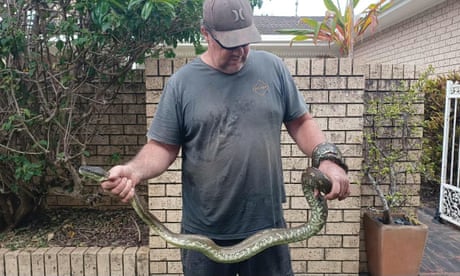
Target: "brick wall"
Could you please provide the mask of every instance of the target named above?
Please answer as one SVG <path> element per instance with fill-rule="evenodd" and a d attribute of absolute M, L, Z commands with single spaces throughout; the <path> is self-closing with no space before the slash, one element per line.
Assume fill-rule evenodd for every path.
<path fill-rule="evenodd" d="M 329 201 L 330 210 L 327 224 L 320 234 L 307 241 L 291 244 L 292 262 L 296 275 L 323 275 L 327 274 L 348 275 L 356 275 L 360 269 L 365 271 L 365 263 L 359 264 L 366 261 L 360 252 L 361 204 L 363 191 L 367 197 L 374 197 L 373 192 L 367 187 L 360 186 L 362 156 L 364 97 L 367 83 L 375 91 L 389 90 L 382 79 L 396 77 L 400 79 L 405 77 L 414 78 L 414 68 L 375 66 L 356 66 L 348 59 L 284 59 L 306 101 L 311 104 L 311 111 L 330 141 L 336 143 L 342 151 L 350 168 L 350 176 L 352 183 L 352 196 L 344 201 Z M 282 135 L 282 148 L 285 184 L 288 198 L 285 206 L 285 216 L 289 227 L 303 223 L 308 210 L 300 186 L 300 178 L 302 171 L 310 163 L 300 151 L 284 129 Z M 149 182 L 150 210 L 173 231 L 180 231 L 181 211 L 180 157 L 165 174 Z M 149 123 L 153 115 L 164 85 L 170 75 L 187 62 L 184 58 L 176 60 L 149 60 L 146 67 L 147 105 L 147 118 Z M 156 236 L 152 235 L 150 241 L 151 274 L 156 275 L 181 275 L 180 251 L 166 244 Z M 366 82 L 366 76 L 372 80 Z M 375 201 L 368 198 L 364 201 Z"/>
<path fill-rule="evenodd" d="M 289 69 L 306 101 L 310 104 L 312 113 L 330 141 L 336 143 L 342 151 L 350 168 L 350 176 L 352 183 L 352 195 L 345 201 L 329 201 L 330 210 L 327 224 L 321 232 L 307 241 L 291 244 L 292 262 L 296 275 L 355 275 L 366 270 L 366 263 L 361 222 L 361 213 L 367 208 L 381 205 L 372 188 L 361 177 L 361 163 L 363 159 L 363 131 L 366 127 L 366 122 L 362 119 L 366 112 L 366 99 L 380 96 L 391 90 L 393 85 L 405 80 L 411 83 L 419 76 L 415 66 L 401 65 L 357 65 L 349 59 L 283 59 Z M 117 162 L 123 162 L 132 157 L 145 142 L 146 130 L 154 114 L 164 86 L 169 77 L 188 61 L 185 59 L 148 60 L 144 74 L 146 78 L 127 85 L 116 104 L 108 110 L 101 125 L 102 133 L 90 147 L 95 155 L 89 159 L 90 164 L 105 166 L 114 162 L 112 153 L 120 153 L 120 158 Z M 166 173 L 155 179 L 150 180 L 148 185 L 142 186 L 141 192 L 148 193 L 150 210 L 173 231 L 180 232 L 181 204 L 180 157 Z M 309 161 L 300 151 L 284 129 L 282 135 L 282 153 L 287 201 L 284 206 L 286 220 L 289 227 L 304 223 L 309 211 L 301 190 L 300 179 L 302 170 L 309 165 Z M 181 275 L 182 270 L 179 250 L 167 244 L 161 239 L 152 234 L 149 243 L 149 270 L 152 275 Z M 419 206 L 419 197 L 420 181 L 419 177 L 405 179 L 406 190 L 410 196 L 409 207 Z M 55 197 L 55 205 L 85 205 L 85 202 L 71 202 L 67 199 Z M 103 204 L 108 207 L 120 206 L 119 200 L 107 199 Z M 414 148 L 414 156 L 420 153 L 420 148 Z M 423 115 L 423 102 L 419 107 Z"/>
<path fill-rule="evenodd" d="M 381 205 L 372 188 L 362 179 L 361 164 L 363 157 L 363 131 L 366 127 L 366 122 L 362 119 L 366 112 L 366 99 L 383 95 L 392 89 L 392 85 L 404 80 L 411 82 L 419 76 L 416 66 L 400 65 L 357 65 L 349 59 L 284 59 L 306 101 L 310 104 L 312 113 L 330 141 L 336 143 L 342 151 L 350 170 L 350 177 L 352 184 L 352 194 L 346 201 L 329 201 L 330 210 L 327 223 L 321 233 L 307 241 L 291 244 L 292 262 L 296 275 L 355 275 L 366 270 L 366 260 L 361 222 L 361 214 L 366 208 Z M 145 142 L 146 130 L 154 114 L 164 86 L 169 77 L 188 61 L 185 59 L 150 59 L 147 63 L 143 78 L 127 86 L 121 97 L 107 113 L 101 127 L 104 133 L 91 145 L 97 155 L 90 159 L 91 164 L 107 166 L 111 162 L 113 153 L 120 153 L 121 158 L 117 162 L 123 162 L 132 157 Z M 282 135 L 282 153 L 287 200 L 284 206 L 286 220 L 289 227 L 304 223 L 309 211 L 301 190 L 300 179 L 302 170 L 309 165 L 309 161 L 300 151 L 284 129 Z M 180 157 L 165 174 L 150 181 L 144 192 L 148 193 L 150 210 L 168 227 L 175 232 L 180 232 L 181 204 Z M 179 250 L 167 244 L 152 233 L 149 243 L 149 275 L 182 275 L 182 270 Z M 410 206 L 415 207 L 419 205 L 420 180 L 416 177 L 406 182 L 411 199 Z M 104 202 L 108 206 L 120 206 L 117 199 Z M 414 148 L 415 156 L 419 155 L 420 148 Z M 420 114 L 423 114 L 423 103 L 420 103 Z M 56 205 L 64 203 L 56 198 Z"/>
<path fill-rule="evenodd" d="M 338 145 L 342 152 L 350 169 L 350 177 L 352 184 L 352 195 L 346 200 L 341 202 L 337 201 L 330 201 L 328 221 L 321 234 L 307 241 L 291 245 L 292 263 L 296 275 L 322 275 L 326 274 L 355 275 L 359 268 L 360 197 L 359 181 L 362 153 L 363 97 L 365 81 L 361 68 L 355 68 L 350 59 L 306 59 L 302 60 L 286 59 L 285 62 L 294 78 L 307 103 L 311 104 L 311 112 L 325 133 L 328 140 Z M 289 145 L 292 151 L 286 151 L 283 157 L 286 160 L 295 160 L 292 167 L 288 161 L 284 165 L 285 174 L 291 177 L 284 177 L 288 188 L 288 201 L 285 207 L 285 216 L 289 225 L 293 226 L 297 223 L 301 223 L 300 219 L 295 216 L 297 212 L 306 208 L 300 190 L 299 174 L 307 165 L 306 158 L 298 149 L 286 132 L 282 144 Z"/>
<path fill-rule="evenodd" d="M 460 68 L 460 30 L 458 27 L 460 23 L 460 1 L 456 0 L 446 0 L 446 1 L 415 16 L 407 19 L 379 33 L 371 35 L 366 39 L 355 46 L 354 58 L 359 61 L 360 60 L 368 64 L 412 64 L 425 66 L 433 65 L 437 74 L 444 74 L 454 70 L 459 72 Z"/>
<path fill-rule="evenodd" d="M 32 275 L 45 276 L 104 276 L 108 275 L 115 276 L 149 276 L 149 261 L 148 255 L 149 249 L 146 247 L 84 247 L 53 247 L 51 248 L 28 248 L 17 250 L 9 250 L 4 248 L 0 248 L 0 276 L 28 276 Z"/>
<path fill-rule="evenodd" d="M 362 181 L 361 164 L 363 157 L 363 130 L 365 126 L 363 119 L 365 112 L 365 99 L 369 97 L 378 97 L 393 89 L 392 85 L 404 80 L 411 82 L 419 76 L 415 66 L 401 65 L 356 65 L 349 59 L 283 59 L 289 69 L 306 101 L 310 104 L 312 113 L 330 141 L 336 143 L 343 153 L 350 170 L 350 177 L 352 184 L 352 194 L 346 201 L 329 201 L 330 210 L 327 224 L 321 233 L 307 241 L 291 244 L 292 263 L 296 275 L 353 275 L 367 270 L 361 225 L 361 213 L 366 207 L 382 205 L 370 185 Z M 300 177 L 303 169 L 309 165 L 309 161 L 300 151 L 284 129 L 282 135 L 282 153 L 287 201 L 284 207 L 288 226 L 295 226 L 303 223 L 308 211 L 300 186 Z M 150 180 L 149 191 L 149 206 L 152 212 L 171 229 L 176 232 L 180 231 L 181 211 L 180 157 L 168 171 L 158 178 Z M 168 77 L 186 63 L 188 59 L 156 60 L 150 59 L 146 64 L 147 121 L 149 125 Z M 155 275 L 181 275 L 182 271 L 179 250 L 167 244 L 155 235 L 150 236 L 150 274 Z M 409 205 L 414 208 L 419 205 L 419 179 L 415 178 L 407 182 L 411 198 Z M 420 103 L 421 114 L 423 114 L 423 103 Z M 415 148 L 416 153 L 421 148 Z"/>
<path fill-rule="evenodd" d="M 284 59 L 306 101 L 310 104 L 312 113 L 330 141 L 336 143 L 342 151 L 350 168 L 350 177 L 352 181 L 352 196 L 344 201 L 329 201 L 330 210 L 327 224 L 320 234 L 307 241 L 291 244 L 292 262 L 296 275 L 322 275 L 327 274 L 354 275 L 360 271 L 366 271 L 366 262 L 361 225 L 361 213 L 365 208 L 381 205 L 372 188 L 361 179 L 361 162 L 363 158 L 363 130 L 366 126 L 363 120 L 366 99 L 383 95 L 402 80 L 411 82 L 419 76 L 415 66 L 401 65 L 356 65 L 349 59 Z M 117 152 L 121 158 L 116 162 L 123 162 L 132 157 L 145 142 L 146 130 L 153 116 L 164 86 L 170 75 L 186 63 L 186 59 L 148 60 L 145 72 L 145 80 L 142 78 L 126 86 L 120 97 L 104 116 L 101 126 L 102 132 L 90 148 L 95 155 L 89 159 L 89 163 L 106 167 L 114 162 L 112 154 Z M 148 193 L 150 210 L 174 232 L 180 232 L 181 204 L 180 157 L 166 173 L 155 179 L 150 180 L 150 185 L 141 187 L 141 193 Z M 287 201 L 285 205 L 285 216 L 289 226 L 295 226 L 302 223 L 309 212 L 301 190 L 300 177 L 303 169 L 309 165 L 309 161 L 298 149 L 285 130 L 282 131 L 282 153 Z M 167 244 L 155 235 L 150 236 L 150 274 L 155 275 L 181 275 L 182 270 L 179 250 Z M 415 207 L 419 205 L 420 178 L 405 179 L 406 192 L 410 195 L 409 207 Z M 74 201 L 61 197 L 51 197 L 50 202 L 58 206 L 75 205 L 86 205 L 86 202 Z M 108 207 L 120 206 L 119 200 L 107 198 L 102 204 Z M 414 148 L 414 156 L 420 153 L 420 148 Z M 420 114 L 423 114 L 423 103 L 420 103 Z"/>

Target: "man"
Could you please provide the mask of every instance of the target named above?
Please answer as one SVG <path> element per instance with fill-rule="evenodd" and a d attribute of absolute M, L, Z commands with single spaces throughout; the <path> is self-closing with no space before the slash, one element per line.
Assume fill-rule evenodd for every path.
<path fill-rule="evenodd" d="M 183 208 L 182 229 L 184 233 L 204 234 L 221 245 L 232 245 L 263 229 L 285 227 L 282 211 L 282 204 L 285 199 L 281 161 L 280 138 L 281 127 L 284 123 L 289 133 L 303 152 L 320 160 L 319 169 L 328 176 L 333 184 L 333 189 L 325 198 L 342 200 L 349 195 L 349 182 L 344 164 L 337 149 L 325 152 L 320 150 L 327 144 L 324 135 L 308 112 L 307 106 L 297 90 L 293 79 L 280 59 L 264 51 L 250 51 L 249 43 L 261 41 L 260 35 L 253 23 L 252 10 L 247 0 L 206 0 L 203 6 L 203 18 L 201 32 L 208 44 L 208 51 L 183 67 L 171 77 L 165 88 L 157 111 L 147 134 L 148 142 L 133 159 L 125 165 L 112 167 L 109 180 L 101 184 L 104 189 L 118 196 L 125 202 L 132 198 L 135 187 L 140 181 L 158 176 L 168 168 L 182 148 L 182 170 Z M 197 252 L 182 249 L 182 260 L 185 276 L 272 276 L 293 275 L 288 245 L 271 247 L 243 263 L 221 264 L 213 262 Z"/>

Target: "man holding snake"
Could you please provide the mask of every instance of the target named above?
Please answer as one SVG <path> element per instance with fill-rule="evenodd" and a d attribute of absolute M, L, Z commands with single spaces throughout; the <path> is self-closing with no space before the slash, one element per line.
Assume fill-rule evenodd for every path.
<path fill-rule="evenodd" d="M 344 200 L 350 192 L 346 168 L 339 151 L 333 144 L 327 143 L 324 135 L 312 117 L 291 76 L 281 59 L 267 52 L 250 50 L 250 44 L 261 40 L 260 35 L 253 23 L 252 10 L 247 0 L 204 0 L 201 32 L 208 44 L 207 51 L 183 67 L 170 78 L 164 89 L 157 111 L 147 134 L 148 141 L 133 159 L 127 163 L 110 168 L 109 179 L 100 184 L 103 188 L 127 203 L 133 196 L 135 186 L 142 181 L 159 176 L 168 168 L 182 149 L 182 183 L 183 205 L 182 232 L 206 235 L 220 245 L 232 245 L 263 229 L 285 227 L 281 205 L 285 200 L 280 144 L 281 128 L 284 124 L 289 133 L 303 153 L 319 160 L 319 169 L 332 181 L 332 190 L 325 198 Z M 185 276 L 293 276 L 288 245 L 281 245 L 270 248 L 243 262 L 231 264 L 216 263 L 198 252 L 182 249 L 182 261 Z"/>

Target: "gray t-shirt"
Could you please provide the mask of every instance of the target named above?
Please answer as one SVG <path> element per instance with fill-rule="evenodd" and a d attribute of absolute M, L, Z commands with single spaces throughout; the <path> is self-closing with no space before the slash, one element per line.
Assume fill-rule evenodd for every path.
<path fill-rule="evenodd" d="M 151 139 L 168 144 L 182 145 L 182 181 L 183 211 L 182 226 L 185 231 L 204 235 L 217 239 L 235 239 L 244 238 L 262 229 L 284 226 L 282 204 L 285 200 L 280 144 L 281 127 L 283 123 L 299 117 L 307 112 L 307 106 L 297 89 L 291 76 L 281 59 L 267 52 L 251 50 L 246 63 L 240 72 L 231 75 L 220 72 L 205 64 L 201 59 L 197 58 L 184 66 L 170 78 L 163 92 L 161 100 L 147 135 Z"/>

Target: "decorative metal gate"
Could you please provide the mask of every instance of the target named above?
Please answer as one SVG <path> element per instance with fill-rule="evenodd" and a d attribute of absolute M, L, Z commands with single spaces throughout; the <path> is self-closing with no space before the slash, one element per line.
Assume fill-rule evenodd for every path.
<path fill-rule="evenodd" d="M 439 208 L 440 217 L 445 220 L 457 225 L 460 225 L 460 142 L 460 127 L 456 126 L 460 123 L 460 101 L 460 84 L 455 84 L 451 81 L 447 81 L 445 105 L 444 122 L 443 150 L 442 155 L 441 182 L 441 186 Z"/>

